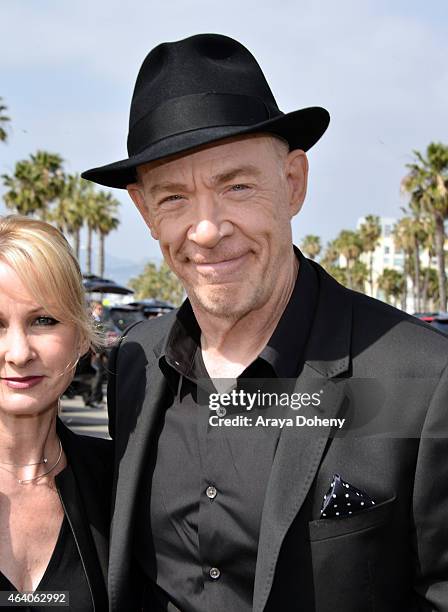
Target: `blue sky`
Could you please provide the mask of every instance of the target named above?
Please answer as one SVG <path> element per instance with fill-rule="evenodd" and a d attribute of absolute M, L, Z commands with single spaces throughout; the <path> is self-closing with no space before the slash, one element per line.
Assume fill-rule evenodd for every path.
<path fill-rule="evenodd" d="M 136 75 L 144 56 L 156 44 L 202 32 L 219 32 L 239 39 L 253 52 L 263 69 L 281 109 L 286 112 L 315 104 L 329 109 L 332 119 L 327 133 L 310 152 L 310 184 L 305 206 L 293 224 L 295 242 L 308 233 L 320 234 L 327 241 L 344 228 L 354 228 L 359 217 L 369 213 L 396 217 L 405 203 L 398 188 L 413 149 L 423 150 L 431 140 L 448 142 L 448 41 L 446 35 L 448 4 L 445 0 L 431 1 L 341 0 L 337 3 L 330 0 L 227 0 L 219 4 L 198 0 L 174 0 L 164 3 L 152 1 L 80 0 L 76 2 L 3 0 L 0 48 L 0 94 L 8 105 L 12 123 L 8 145 L 0 145 L 0 173 L 12 172 L 16 161 L 41 148 L 62 154 L 67 171 L 76 172 L 126 157 L 126 139 L 129 104 Z M 137 261 L 159 257 L 158 244 L 152 240 L 125 192 L 114 189 L 115 196 L 122 202 L 120 229 L 108 238 L 106 250 L 118 256 Z"/>

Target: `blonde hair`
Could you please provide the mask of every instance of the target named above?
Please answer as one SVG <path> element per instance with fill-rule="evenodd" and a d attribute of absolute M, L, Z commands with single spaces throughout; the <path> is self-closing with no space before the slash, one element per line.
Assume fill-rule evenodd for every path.
<path fill-rule="evenodd" d="M 0 260 L 12 268 L 35 300 L 52 316 L 58 320 L 73 325 L 78 331 L 80 343 L 92 347 L 104 345 L 104 340 L 93 320 L 87 307 L 80 268 L 76 258 L 69 244 L 61 232 L 48 223 L 20 215 L 10 215 L 5 217 L 0 217 Z"/>

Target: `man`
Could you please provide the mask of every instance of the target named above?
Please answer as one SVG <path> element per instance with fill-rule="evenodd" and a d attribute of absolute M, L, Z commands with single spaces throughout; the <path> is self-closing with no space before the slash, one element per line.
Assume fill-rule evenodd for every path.
<path fill-rule="evenodd" d="M 157 46 L 146 58 L 138 76 L 132 103 L 128 143 L 129 159 L 85 172 L 84 177 L 99 183 L 127 189 L 169 265 L 185 287 L 188 299 L 179 310 L 156 321 L 140 323 L 129 329 L 112 357 L 108 395 L 111 434 L 116 443 L 115 505 L 112 523 L 109 584 L 112 610 L 257 611 L 338 612 L 448 610 L 448 537 L 446 527 L 448 472 L 446 430 L 448 340 L 404 313 L 338 285 L 320 266 L 305 259 L 292 243 L 291 220 L 305 201 L 308 165 L 306 153 L 328 126 L 328 113 L 319 107 L 281 114 L 257 62 L 241 44 L 227 37 L 207 34 Z M 260 387 L 271 390 L 277 382 L 291 401 L 263 410 Z M 244 398 L 260 399 L 249 411 Z M 227 392 L 215 406 L 216 390 Z"/>

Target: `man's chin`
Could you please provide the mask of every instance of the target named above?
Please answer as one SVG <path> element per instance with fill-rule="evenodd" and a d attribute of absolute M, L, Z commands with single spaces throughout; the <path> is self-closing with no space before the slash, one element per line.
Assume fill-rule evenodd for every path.
<path fill-rule="evenodd" d="M 224 318 L 228 320 L 236 320 L 242 318 L 256 307 L 256 300 L 252 299 L 248 296 L 240 296 L 238 291 L 229 292 L 229 287 L 219 287 L 215 286 L 203 291 L 195 291 L 190 295 L 190 299 L 193 306 L 199 309 L 203 312 L 215 317 Z"/>

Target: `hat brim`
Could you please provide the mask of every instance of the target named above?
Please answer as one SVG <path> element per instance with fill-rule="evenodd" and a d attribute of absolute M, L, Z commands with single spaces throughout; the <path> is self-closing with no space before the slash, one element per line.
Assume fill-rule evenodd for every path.
<path fill-rule="evenodd" d="M 128 185 L 136 181 L 136 168 L 140 165 L 177 154 L 187 152 L 192 149 L 234 136 L 257 133 L 268 133 L 279 136 L 288 142 L 290 150 L 299 149 L 307 151 L 318 141 L 327 129 L 330 119 L 328 111 L 320 107 L 310 107 L 279 116 L 255 125 L 210 127 L 198 129 L 171 136 L 152 144 L 138 154 L 127 159 L 85 171 L 81 174 L 83 178 L 104 186 L 124 189 Z"/>

